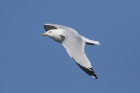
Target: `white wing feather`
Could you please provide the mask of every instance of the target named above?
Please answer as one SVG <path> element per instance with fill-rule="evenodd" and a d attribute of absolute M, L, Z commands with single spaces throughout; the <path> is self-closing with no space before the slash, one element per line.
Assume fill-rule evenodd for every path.
<path fill-rule="evenodd" d="M 77 34 L 75 35 L 71 35 L 67 36 L 69 37 L 65 36 L 64 35 L 65 39 L 62 43 L 62 44 L 65 48 L 72 59 L 76 62 L 78 66 L 88 74 L 93 77 L 97 79 L 97 77 L 95 73 L 92 68 L 91 64 L 84 52 L 84 49 L 85 43 L 82 38 L 78 35 Z"/>

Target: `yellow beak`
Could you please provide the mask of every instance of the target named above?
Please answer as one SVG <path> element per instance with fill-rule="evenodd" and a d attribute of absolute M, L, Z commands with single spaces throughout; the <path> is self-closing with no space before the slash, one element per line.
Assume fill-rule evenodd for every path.
<path fill-rule="evenodd" d="M 41 36 L 48 36 L 44 33 L 42 33 Z"/>

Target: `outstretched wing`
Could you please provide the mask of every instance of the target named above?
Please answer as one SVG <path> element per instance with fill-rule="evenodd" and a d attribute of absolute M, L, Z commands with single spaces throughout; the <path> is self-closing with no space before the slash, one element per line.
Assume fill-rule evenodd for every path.
<path fill-rule="evenodd" d="M 98 78 L 95 73 L 94 70 L 93 70 L 90 62 L 86 56 L 84 52 L 85 40 L 84 42 L 82 38 L 81 37 L 81 36 L 73 34 L 74 35 L 71 35 L 67 36 L 69 37 L 65 36 L 64 35 L 65 39 L 62 43 L 62 44 L 65 48 L 70 56 L 76 63 L 81 69 L 91 76 L 96 79 Z"/>
<path fill-rule="evenodd" d="M 59 29 L 54 25 L 48 24 L 44 24 L 44 29 L 47 31 L 53 29 Z"/>

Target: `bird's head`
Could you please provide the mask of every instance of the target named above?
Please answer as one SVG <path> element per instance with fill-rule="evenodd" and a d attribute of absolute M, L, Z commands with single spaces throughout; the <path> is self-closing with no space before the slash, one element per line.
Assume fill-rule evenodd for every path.
<path fill-rule="evenodd" d="M 45 23 L 44 28 L 46 31 L 46 32 L 40 35 L 44 36 L 47 36 L 52 37 L 56 35 L 60 35 L 62 32 L 61 26 L 59 29 L 58 26 L 59 25 L 51 24 L 46 24 Z"/>
<path fill-rule="evenodd" d="M 49 37 L 53 36 L 54 32 L 54 30 L 50 30 L 46 32 L 41 34 L 43 36 L 49 36 Z"/>
<path fill-rule="evenodd" d="M 41 35 L 44 36 L 50 36 L 51 37 L 54 33 L 55 30 L 57 30 L 57 27 L 50 24 L 45 24 L 44 27 L 44 29 L 47 31 Z"/>

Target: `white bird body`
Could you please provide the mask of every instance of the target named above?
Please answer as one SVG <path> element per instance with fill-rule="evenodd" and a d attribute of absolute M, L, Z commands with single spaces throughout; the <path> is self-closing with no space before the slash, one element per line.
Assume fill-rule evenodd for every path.
<path fill-rule="evenodd" d="M 45 24 L 44 27 L 47 32 L 43 33 L 42 36 L 48 36 L 54 40 L 60 43 L 62 43 L 62 45 L 63 45 L 70 56 L 77 64 L 78 66 L 88 74 L 93 77 L 97 79 L 97 77 L 94 71 L 93 70 L 90 62 L 86 56 L 84 50 L 85 42 L 86 44 L 95 45 L 95 44 L 99 45 L 101 44 L 97 41 L 91 40 L 84 37 L 78 34 L 77 31 L 69 27 L 64 26 L 55 24 Z"/>

